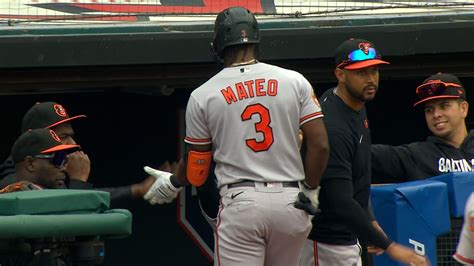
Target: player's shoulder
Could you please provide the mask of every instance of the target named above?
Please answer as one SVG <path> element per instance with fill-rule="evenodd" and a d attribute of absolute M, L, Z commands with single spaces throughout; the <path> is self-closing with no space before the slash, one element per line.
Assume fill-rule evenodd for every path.
<path fill-rule="evenodd" d="M 427 141 L 417 141 L 406 144 L 400 146 L 403 146 L 409 148 L 407 149 L 416 150 L 421 150 L 425 151 L 430 150 L 439 150 L 435 142 Z"/>
<path fill-rule="evenodd" d="M 220 87 L 221 81 L 220 83 L 222 70 L 216 74 L 205 82 L 192 91 L 191 96 L 193 98 L 198 99 L 202 98 L 206 98 L 209 92 L 217 87 Z"/>
<path fill-rule="evenodd" d="M 269 69 L 273 73 L 281 75 L 292 78 L 300 78 L 305 79 L 305 78 L 302 74 L 297 71 L 289 69 L 274 65 L 265 63 L 259 62 L 260 65 Z"/>
<path fill-rule="evenodd" d="M 335 94 L 335 88 L 331 88 L 327 90 L 319 97 L 319 100 L 320 104 L 323 111 L 324 112 L 329 112 L 334 115 L 338 116 L 347 108 L 344 108 L 343 103 Z"/>
<path fill-rule="evenodd" d="M 344 103 L 339 97 L 334 94 L 334 88 L 325 91 L 319 98 L 319 102 L 321 106 L 322 110 L 324 114 L 324 120 L 326 128 L 330 128 L 336 130 L 337 132 L 344 133 L 352 132 L 354 129 L 354 124 L 357 120 L 355 116 L 358 115 L 348 107 Z"/>

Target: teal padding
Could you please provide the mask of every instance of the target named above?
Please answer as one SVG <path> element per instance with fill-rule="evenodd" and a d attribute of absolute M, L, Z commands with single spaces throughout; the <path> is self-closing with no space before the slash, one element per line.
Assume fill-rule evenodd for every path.
<path fill-rule="evenodd" d="M 38 215 L 26 215 L 0 216 L 0 239 L 27 238 L 54 237 L 77 236 L 99 235 L 104 236 L 125 236 L 131 234 L 132 220 L 132 215 L 129 210 L 121 209 L 114 209 L 101 213 L 79 214 L 60 214 Z"/>
<path fill-rule="evenodd" d="M 43 190 L 36 190 L 16 192 L 0 194 L 0 215 L 42 214 L 82 213 L 99 213 L 109 209 L 110 203 L 110 196 L 108 192 L 89 190 L 57 189 L 47 189 Z"/>

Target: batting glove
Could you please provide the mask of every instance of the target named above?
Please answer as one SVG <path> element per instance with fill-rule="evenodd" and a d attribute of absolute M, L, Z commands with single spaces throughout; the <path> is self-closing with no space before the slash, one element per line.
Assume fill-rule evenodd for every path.
<path fill-rule="evenodd" d="M 149 203 L 153 205 L 158 204 L 169 203 L 173 201 L 177 196 L 178 192 L 182 190 L 182 187 L 177 188 L 171 183 L 170 178 L 173 174 L 166 172 L 151 168 L 152 167 L 145 166 L 144 171 L 150 175 L 155 176 L 156 180 L 144 196 L 145 200 L 149 201 Z"/>
<path fill-rule="evenodd" d="M 320 186 L 319 186 L 314 189 L 308 188 L 307 186 L 303 185 L 301 187 L 301 191 L 298 195 L 298 199 L 295 203 L 295 207 L 299 209 L 305 210 L 308 214 L 312 215 L 316 215 L 321 211 L 318 209 L 319 203 L 318 197 L 319 197 Z"/>

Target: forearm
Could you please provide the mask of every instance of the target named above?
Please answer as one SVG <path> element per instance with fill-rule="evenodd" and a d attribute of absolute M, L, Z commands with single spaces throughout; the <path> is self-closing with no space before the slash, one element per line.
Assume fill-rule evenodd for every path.
<path fill-rule="evenodd" d="M 368 215 L 369 221 L 376 221 L 376 219 L 371 205 L 371 201 L 369 197 L 368 205 L 364 208 L 366 211 Z"/>
<path fill-rule="evenodd" d="M 358 202 L 353 199 L 351 190 L 346 188 L 351 186 L 351 180 L 331 180 L 324 183 L 324 192 L 328 202 L 329 207 L 338 218 L 338 220 L 343 221 L 358 237 L 360 239 L 365 242 L 379 247 L 385 249 L 390 245 L 391 241 L 382 233 L 375 229 L 369 221 L 370 220 L 366 211 Z"/>
<path fill-rule="evenodd" d="M 178 163 L 178 164 L 177 168 L 175 172 L 170 178 L 171 183 L 176 187 L 181 187 L 187 185 L 189 185 L 189 181 L 187 180 L 186 175 L 185 163 L 183 159 L 181 159 Z"/>
<path fill-rule="evenodd" d="M 93 184 L 79 180 L 71 179 L 70 180 L 68 188 L 71 189 L 76 189 L 93 190 L 100 191 L 109 192 L 110 196 L 110 201 L 112 206 L 116 206 L 118 202 L 124 202 L 130 200 L 133 196 L 133 191 L 132 186 L 111 187 L 101 188 L 93 188 Z"/>
<path fill-rule="evenodd" d="M 211 151 L 211 145 L 192 145 L 186 143 L 185 148 L 185 154 L 178 164 L 176 172 L 170 177 L 170 181 L 172 185 L 176 187 L 176 188 L 191 184 L 188 178 L 188 157 L 192 151 L 199 153 L 200 152 L 207 152 Z M 208 167 L 210 166 L 212 158 L 205 158 L 206 162 L 208 163 Z M 207 179 L 207 175 L 203 175 L 199 178 Z"/>
<path fill-rule="evenodd" d="M 305 181 L 310 187 L 314 188 L 320 185 L 321 177 L 325 170 L 327 165 L 329 149 L 325 149 L 324 147 L 316 147 L 312 148 L 308 147 L 305 157 Z"/>
<path fill-rule="evenodd" d="M 122 186 L 120 187 L 116 187 L 98 188 L 94 188 L 94 190 L 101 191 L 109 192 L 110 194 L 110 199 L 111 207 L 114 208 L 123 204 L 127 202 L 131 199 L 132 199 L 132 191 L 131 186 Z"/>
<path fill-rule="evenodd" d="M 404 146 L 393 146 L 377 144 L 371 146 L 372 184 L 395 183 L 403 182 L 407 181 L 407 173 L 409 169 L 415 170 L 417 166 L 412 160 L 410 150 Z"/>
<path fill-rule="evenodd" d="M 68 187 L 70 189 L 93 189 L 93 185 L 90 183 L 76 179 L 73 179 L 69 178 L 69 182 Z"/>
<path fill-rule="evenodd" d="M 326 129 L 322 120 L 323 119 L 316 119 L 303 124 L 301 128 L 304 134 L 305 138 L 305 146 L 306 150 L 304 159 L 305 173 L 305 180 L 306 184 L 313 188 L 317 187 L 320 183 L 321 177 L 325 170 L 328 162 L 329 154 L 329 143 Z"/>

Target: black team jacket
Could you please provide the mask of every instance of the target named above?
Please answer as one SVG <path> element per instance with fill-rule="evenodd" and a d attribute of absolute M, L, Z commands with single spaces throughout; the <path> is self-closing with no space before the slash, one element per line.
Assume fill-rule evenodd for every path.
<path fill-rule="evenodd" d="M 430 177 L 453 172 L 469 172 L 473 171 L 474 165 L 474 130 L 471 130 L 459 148 L 453 146 L 436 137 L 431 136 L 422 142 L 416 142 L 400 146 L 380 145 L 371 145 L 371 151 L 372 183 L 395 183 L 425 179 Z"/>

